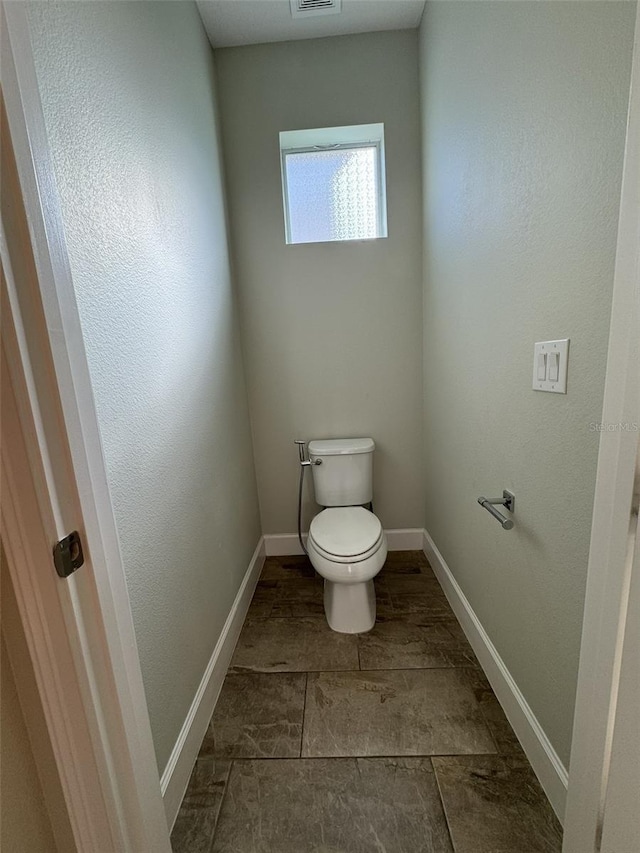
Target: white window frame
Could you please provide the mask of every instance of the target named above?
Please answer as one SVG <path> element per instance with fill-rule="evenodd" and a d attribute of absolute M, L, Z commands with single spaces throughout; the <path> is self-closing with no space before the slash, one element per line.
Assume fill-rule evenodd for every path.
<path fill-rule="evenodd" d="M 285 238 L 286 245 L 309 245 L 319 243 L 340 243 L 369 242 L 379 239 L 384 239 L 388 237 L 387 220 L 386 177 L 384 139 L 384 124 L 377 124 L 324 128 L 296 131 L 280 132 L 280 150 Z M 295 154 L 357 149 L 358 148 L 374 148 L 376 152 L 377 194 L 376 221 L 377 236 L 369 238 L 360 237 L 352 238 L 298 242 L 292 241 L 286 162 L 287 156 Z"/>

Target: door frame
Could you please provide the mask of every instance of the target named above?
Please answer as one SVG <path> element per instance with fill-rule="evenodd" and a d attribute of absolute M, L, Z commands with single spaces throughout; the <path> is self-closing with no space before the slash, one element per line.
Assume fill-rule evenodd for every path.
<path fill-rule="evenodd" d="M 637 13 L 623 175 L 602 423 L 611 425 L 628 424 L 630 428 L 601 432 L 598 459 L 577 692 L 565 819 L 564 853 L 596 853 L 600 850 L 610 766 L 620 673 L 633 561 L 629 552 L 630 531 L 635 532 L 638 517 L 633 505 L 634 476 L 639 445 L 640 399 L 640 15 Z"/>
<path fill-rule="evenodd" d="M 170 842 L 127 588 L 69 262 L 62 215 L 36 77 L 25 3 L 2 3 L 2 61 L 0 76 L 8 124 L 3 141 L 12 143 L 17 176 L 11 203 L 26 214 L 25 239 L 9 246 L 2 228 L 4 402 L 2 535 L 12 584 L 15 592 L 77 850 L 170 853 Z M 51 554 L 53 544 L 75 529 L 82 534 L 86 564 L 66 580 L 55 575 Z M 14 279 L 12 259 L 21 261 L 19 287 Z"/>
<path fill-rule="evenodd" d="M 15 286 L 3 232 L 3 366 L 11 426 L 3 437 L 3 481 L 2 537 L 8 552 L 11 576 L 53 746 L 77 850 L 171 853 L 131 612 L 72 279 L 52 159 L 45 128 L 29 36 L 26 3 L 2 3 L 2 87 L 31 240 L 19 251 L 32 251 L 36 274 L 27 295 Z M 624 560 L 638 435 L 620 431 L 601 434 L 565 830 L 564 853 L 596 852 L 605 796 L 629 574 Z M 640 157 L 640 24 L 637 20 L 603 418 L 608 423 L 638 422 L 638 268 Z M 72 529 L 81 531 L 88 559 L 78 573 L 63 581 L 52 574 L 50 547 Z M 96 844 L 96 832 L 105 833 Z"/>

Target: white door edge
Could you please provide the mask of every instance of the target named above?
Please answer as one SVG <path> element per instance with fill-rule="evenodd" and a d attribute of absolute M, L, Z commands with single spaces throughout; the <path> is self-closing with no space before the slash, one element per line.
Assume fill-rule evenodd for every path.
<path fill-rule="evenodd" d="M 563 852 L 568 853 L 593 853 L 598 851 L 606 798 L 616 702 L 630 578 L 630 565 L 627 550 L 640 416 L 640 324 L 639 320 L 640 268 L 640 20 L 637 16 L 614 281 L 613 298 L 602 420 L 604 424 L 629 425 L 603 431 L 600 439 L 574 727 L 571 754 Z"/>
<path fill-rule="evenodd" d="M 90 731 L 99 778 L 85 794 L 109 824 L 111 840 L 103 837 L 98 845 L 85 843 L 81 850 L 169 853 L 170 845 L 123 566 L 107 482 L 103 454 L 72 280 L 52 160 L 45 129 L 28 29 L 27 4 L 11 3 L 2 5 L 2 85 L 21 189 L 27 214 L 38 282 L 28 294 L 30 311 L 24 312 L 16 288 L 10 296 L 12 322 L 24 330 L 8 359 L 19 409 L 44 527 L 42 533 L 52 542 L 75 529 L 81 530 L 88 555 L 87 564 L 68 580 L 57 580 L 68 643 L 72 651 L 84 715 Z M 57 755 L 62 775 L 83 772 L 72 750 Z M 24 625 L 28 641 L 47 622 L 48 614 L 33 607 L 32 620 Z M 62 710 L 44 702 L 45 714 L 55 717 Z M 82 812 L 81 799 L 71 798 L 69 810 Z M 32 574 L 37 584 L 42 571 Z"/>

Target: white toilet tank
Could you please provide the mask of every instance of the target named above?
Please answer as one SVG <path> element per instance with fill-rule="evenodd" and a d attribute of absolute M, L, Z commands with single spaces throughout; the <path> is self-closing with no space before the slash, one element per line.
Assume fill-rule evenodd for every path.
<path fill-rule="evenodd" d="M 312 461 L 322 459 L 321 464 L 312 466 L 315 496 L 317 503 L 324 507 L 364 505 L 372 501 L 372 463 L 375 444 L 372 438 L 355 438 L 353 439 L 331 439 L 311 441 L 308 446 L 309 456 Z"/>

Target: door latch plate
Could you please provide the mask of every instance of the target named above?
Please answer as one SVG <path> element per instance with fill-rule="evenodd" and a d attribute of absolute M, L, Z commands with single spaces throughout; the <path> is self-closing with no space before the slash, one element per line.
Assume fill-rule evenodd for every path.
<path fill-rule="evenodd" d="M 69 576 L 84 564 L 84 558 L 80 536 L 77 531 L 74 531 L 66 537 L 62 539 L 54 546 L 53 553 L 54 563 L 57 573 L 60 577 L 65 578 Z"/>

